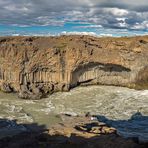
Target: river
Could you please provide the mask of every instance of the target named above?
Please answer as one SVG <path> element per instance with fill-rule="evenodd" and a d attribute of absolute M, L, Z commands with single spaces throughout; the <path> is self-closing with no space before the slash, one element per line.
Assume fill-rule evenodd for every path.
<path fill-rule="evenodd" d="M 83 115 L 88 112 L 92 114 L 98 115 L 98 119 L 99 119 L 116 128 L 117 128 L 119 134 L 125 137 L 138 137 L 139 140 L 144 141 L 148 141 L 148 90 L 136 90 L 122 87 L 108 86 L 90 86 L 86 87 L 78 87 L 73 89 L 69 92 L 58 92 L 51 95 L 46 98 L 39 100 L 23 100 L 18 98 L 16 94 L 8 94 L 0 92 L 0 137 L 4 137 L 6 135 L 15 134 L 22 131 L 26 130 L 24 126 L 19 126 L 19 124 L 24 123 L 28 124 L 32 123 L 36 123 L 40 125 L 45 125 L 49 127 L 56 123 L 60 122 L 62 120 L 56 115 L 62 113 L 66 113 L 74 115 Z M 3 118 L 7 121 L 7 124 L 4 124 Z M 14 119 L 16 122 L 15 124 Z"/>

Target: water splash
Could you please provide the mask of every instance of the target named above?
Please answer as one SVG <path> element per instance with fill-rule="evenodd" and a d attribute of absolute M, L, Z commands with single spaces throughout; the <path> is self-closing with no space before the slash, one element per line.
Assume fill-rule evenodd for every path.
<path fill-rule="evenodd" d="M 35 101 L 31 100 L 24 100 L 18 99 L 15 94 L 6 94 L 0 93 L 0 118 L 15 119 L 21 123 L 27 123 L 36 122 L 40 124 L 44 124 L 50 126 L 55 123 L 61 121 L 54 115 L 61 113 L 69 113 L 74 115 L 78 114 L 83 115 L 87 112 L 91 112 L 92 114 L 105 116 L 107 118 L 114 121 L 121 120 L 128 120 L 134 114 L 139 110 L 143 115 L 148 116 L 148 90 L 137 90 L 120 87 L 108 86 L 91 86 L 87 87 L 78 87 L 74 89 L 69 92 L 59 92 L 52 95 L 45 99 Z M 140 129 L 137 129 L 137 132 L 141 133 L 141 129 L 143 129 L 142 132 L 146 132 L 145 136 L 140 136 L 141 139 L 148 137 L 147 133 L 146 128 L 147 124 L 140 123 Z M 128 135 L 129 132 L 122 131 L 123 125 L 119 131 L 123 135 Z M 134 130 L 129 134 L 137 135 Z M 120 127 L 119 123 L 116 127 Z"/>

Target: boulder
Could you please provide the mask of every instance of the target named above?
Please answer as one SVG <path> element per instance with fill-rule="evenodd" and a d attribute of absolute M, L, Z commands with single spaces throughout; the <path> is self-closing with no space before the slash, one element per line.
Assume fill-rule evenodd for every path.
<path fill-rule="evenodd" d="M 13 92 L 13 88 L 11 87 L 10 83 L 4 82 L 1 84 L 1 89 L 0 87 L 1 91 L 8 93 L 9 93 Z"/>

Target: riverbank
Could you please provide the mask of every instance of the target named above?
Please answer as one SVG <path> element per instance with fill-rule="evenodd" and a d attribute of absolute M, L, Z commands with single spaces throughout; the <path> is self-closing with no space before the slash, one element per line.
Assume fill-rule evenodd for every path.
<path fill-rule="evenodd" d="M 57 115 L 62 118 L 62 122 L 58 123 L 51 127 L 52 128 L 47 129 L 43 126 L 38 126 L 37 124 L 23 125 L 26 127 L 32 127 L 32 130 L 11 137 L 7 137 L 0 140 L 0 147 L 7 148 L 13 148 L 11 147 L 20 148 L 83 148 L 81 147 L 90 148 L 99 148 L 97 147 L 104 148 L 146 148 L 148 145 L 147 143 L 138 143 L 138 142 L 136 138 L 130 139 L 125 139 L 117 134 L 116 129 L 108 126 L 104 123 L 100 122 L 88 115 L 87 117 L 81 116 L 61 115 Z"/>

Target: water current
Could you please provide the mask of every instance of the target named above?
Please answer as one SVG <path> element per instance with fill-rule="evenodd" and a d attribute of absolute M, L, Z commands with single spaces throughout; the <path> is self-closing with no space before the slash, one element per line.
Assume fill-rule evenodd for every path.
<path fill-rule="evenodd" d="M 26 128 L 20 124 L 27 123 L 25 124 L 35 123 L 49 127 L 56 123 L 60 122 L 62 120 L 56 115 L 62 113 L 66 113 L 74 115 L 83 115 L 88 112 L 92 114 L 97 115 L 99 120 L 105 122 L 111 126 L 117 128 L 119 134 L 125 137 L 136 137 L 142 141 L 148 141 L 148 90 L 136 90 L 122 87 L 108 86 L 90 86 L 86 87 L 78 87 L 73 89 L 69 92 L 58 92 L 40 100 L 23 100 L 18 98 L 16 94 L 8 94 L 0 92 L 0 138 L 6 135 L 15 134 L 22 131 L 26 130 Z"/>

